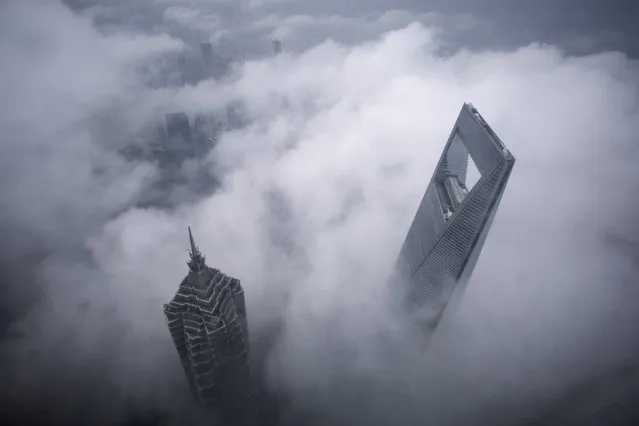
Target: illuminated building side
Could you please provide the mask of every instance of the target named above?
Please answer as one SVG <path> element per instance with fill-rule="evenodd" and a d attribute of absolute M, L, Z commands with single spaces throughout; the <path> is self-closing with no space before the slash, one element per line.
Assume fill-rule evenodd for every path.
<path fill-rule="evenodd" d="M 428 330 L 434 330 L 454 294 L 458 295 L 462 292 L 475 266 L 509 178 L 515 159 L 497 136 L 471 104 L 464 104 L 402 246 L 397 260 L 393 279 L 395 284 L 406 286 L 408 308 Z M 480 176 L 473 188 L 467 187 L 469 158 L 475 163 Z"/>

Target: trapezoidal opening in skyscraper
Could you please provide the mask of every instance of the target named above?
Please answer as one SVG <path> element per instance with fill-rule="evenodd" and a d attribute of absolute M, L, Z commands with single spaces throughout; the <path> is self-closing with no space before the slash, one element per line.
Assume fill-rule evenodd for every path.
<path fill-rule="evenodd" d="M 464 141 L 456 127 L 453 132 L 451 143 L 443 155 L 444 163 L 444 167 L 447 167 L 451 175 L 455 177 L 456 185 L 461 187 L 466 195 L 474 187 L 481 177 L 481 173 L 475 162 L 469 152 Z"/>
<path fill-rule="evenodd" d="M 394 282 L 402 286 L 406 292 L 407 308 L 432 330 L 436 327 L 454 294 L 462 291 L 475 266 L 511 172 L 515 159 L 495 133 L 471 104 L 464 104 L 455 124 L 400 251 L 395 268 Z"/>
<path fill-rule="evenodd" d="M 454 212 L 460 207 L 465 199 L 482 177 L 482 174 L 469 151 L 458 127 L 455 127 L 448 143 L 440 160 L 435 179 L 439 201 L 442 207 L 442 212 L 447 220 L 451 217 Z"/>

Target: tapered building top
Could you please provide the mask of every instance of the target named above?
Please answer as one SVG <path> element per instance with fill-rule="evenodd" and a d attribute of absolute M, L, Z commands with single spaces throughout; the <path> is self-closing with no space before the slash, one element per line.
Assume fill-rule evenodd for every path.
<path fill-rule="evenodd" d="M 188 229 L 190 244 L 190 258 L 188 262 L 189 269 L 193 272 L 199 272 L 203 271 L 206 266 L 205 261 L 205 256 L 201 254 L 195 243 L 190 226 L 189 225 Z"/>

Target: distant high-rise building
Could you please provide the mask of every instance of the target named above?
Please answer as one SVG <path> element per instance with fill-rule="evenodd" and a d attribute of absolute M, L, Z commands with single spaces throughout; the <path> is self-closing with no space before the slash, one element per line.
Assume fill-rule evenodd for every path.
<path fill-rule="evenodd" d="M 249 348 L 244 291 L 239 280 L 207 266 L 204 257 L 196 247 L 189 227 L 190 251 L 189 270 L 172 301 L 164 306 L 164 311 L 171 335 L 192 391 L 202 404 L 215 410 L 224 417 L 233 420 L 231 424 L 254 424 L 257 409 L 254 383 L 252 378 L 248 352 Z"/>
<path fill-rule="evenodd" d="M 227 104 L 226 111 L 226 126 L 227 130 L 233 130 L 241 128 L 246 124 L 246 119 L 244 113 L 244 105 L 238 102 Z"/>
<path fill-rule="evenodd" d="M 208 76 L 212 75 L 214 70 L 215 64 L 213 53 L 212 44 L 209 42 L 202 42 L 200 45 L 200 49 L 202 61 L 202 65 L 204 69 L 204 75 Z"/>
<path fill-rule="evenodd" d="M 186 56 L 183 54 L 179 54 L 177 58 L 177 70 L 178 74 L 177 79 L 177 85 L 186 85 L 188 78 L 188 68 Z"/>
<path fill-rule="evenodd" d="M 191 132 L 189 120 L 187 115 L 183 112 L 179 112 L 175 113 L 170 113 L 165 115 L 166 126 L 167 134 L 169 140 L 181 139 L 181 141 L 187 144 L 191 141 Z"/>
<path fill-rule="evenodd" d="M 277 39 L 273 39 L 272 44 L 273 42 L 273 50 L 275 55 L 279 55 L 282 51 L 282 44 L 281 40 Z"/>
<path fill-rule="evenodd" d="M 193 130 L 192 134 L 196 147 L 197 152 L 196 153 L 197 156 L 205 156 L 210 150 L 217 140 L 222 126 L 213 115 L 197 114 L 193 121 Z"/>
<path fill-rule="evenodd" d="M 399 253 L 393 278 L 397 285 L 406 286 L 408 308 L 427 329 L 433 330 L 439 322 L 449 302 L 462 292 L 475 266 L 508 181 L 515 159 L 499 138 L 471 104 L 464 104 Z M 476 167 L 479 177 L 475 185 L 469 188 L 469 158 Z"/>
<path fill-rule="evenodd" d="M 232 60 L 229 58 L 222 55 L 214 50 L 211 42 L 203 42 L 200 44 L 201 64 L 201 74 L 200 78 L 222 78 L 229 71 Z"/>
<path fill-rule="evenodd" d="M 153 157 L 158 163 L 161 169 L 165 171 L 172 170 L 178 170 L 183 161 L 192 155 L 193 148 L 192 144 L 190 123 L 187 115 L 182 112 L 165 114 L 164 128 L 160 133 L 160 143 L 153 152 Z"/>

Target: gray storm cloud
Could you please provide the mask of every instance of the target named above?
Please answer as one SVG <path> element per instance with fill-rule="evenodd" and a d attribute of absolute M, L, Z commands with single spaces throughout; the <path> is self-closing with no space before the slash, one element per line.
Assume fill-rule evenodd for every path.
<path fill-rule="evenodd" d="M 171 298 L 186 270 L 186 226 L 190 224 L 209 264 L 242 279 L 246 291 L 252 337 L 258 340 L 274 322 L 282 325 L 266 360 L 269 380 L 333 424 L 422 424 L 425 417 L 437 424 L 468 424 L 483 415 L 500 413 L 504 423 L 513 410 L 590 375 L 628 362 L 637 355 L 637 252 L 636 206 L 639 121 L 637 63 L 617 52 L 570 57 L 554 46 L 533 44 L 509 51 L 458 51 L 442 56 L 442 30 L 403 18 L 389 28 L 387 14 L 365 43 L 345 44 L 327 40 L 297 52 L 242 63 L 229 80 L 176 89 L 149 89 L 140 84 L 139 68 L 161 55 L 184 49 L 183 43 L 168 35 L 96 30 L 89 19 L 56 4 L 10 2 L 0 15 L 2 169 L 3 261 L 28 269 L 29 282 L 10 280 L 6 291 L 15 298 L 31 285 L 40 297 L 15 329 L 6 357 L 15 367 L 9 381 L 21 393 L 68 388 L 66 408 L 85 398 L 112 397 L 114 402 L 97 415 L 114 412 L 122 396 L 151 409 L 172 404 L 188 392 L 162 316 L 161 305 Z M 391 307 L 385 281 L 462 102 L 472 100 L 519 160 L 463 303 L 423 358 L 412 334 Z M 247 127 L 224 134 L 208 162 L 223 173 L 217 193 L 168 211 L 130 207 L 155 171 L 147 165 L 127 163 L 115 154 L 119 143 L 147 126 L 155 113 L 170 110 L 218 112 L 230 101 L 242 101 L 251 122 Z M 298 19 L 276 27 L 304 32 L 305 24 Z M 35 261 L 25 258 L 43 240 L 47 249 Z M 173 9 L 172 18 L 197 19 Z M 362 28 L 376 27 L 369 17 L 361 21 Z M 290 240 L 290 250 L 280 247 L 281 238 Z M 254 21 L 258 30 L 269 17 Z M 322 21 L 310 22 L 313 33 Z M 17 255 L 10 248 L 24 244 Z"/>

